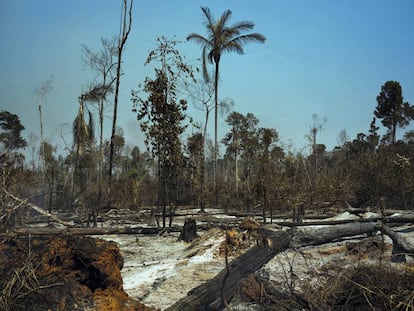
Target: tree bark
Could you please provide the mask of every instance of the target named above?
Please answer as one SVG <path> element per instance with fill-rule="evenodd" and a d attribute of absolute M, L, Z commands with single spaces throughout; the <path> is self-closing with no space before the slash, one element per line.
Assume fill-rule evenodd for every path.
<path fill-rule="evenodd" d="M 49 228 L 23 228 L 17 229 L 12 233 L 4 234 L 0 234 L 0 237 L 13 237 L 19 235 L 25 235 L 29 234 L 37 236 L 57 235 L 61 234 L 72 235 L 92 235 L 131 234 L 142 234 L 155 235 L 159 234 L 164 231 L 169 232 L 180 232 L 181 228 L 177 227 L 173 227 L 166 229 L 159 228 L 155 227 L 148 227 L 126 228 L 99 228 L 95 227 L 73 228 L 75 227 L 65 229 Z"/>
<path fill-rule="evenodd" d="M 215 60 L 215 79 L 214 81 L 215 95 L 214 128 L 214 152 L 213 173 L 213 183 L 215 202 L 215 206 L 218 206 L 218 198 L 217 177 L 217 169 L 218 147 L 218 90 L 219 68 L 219 60 Z"/>

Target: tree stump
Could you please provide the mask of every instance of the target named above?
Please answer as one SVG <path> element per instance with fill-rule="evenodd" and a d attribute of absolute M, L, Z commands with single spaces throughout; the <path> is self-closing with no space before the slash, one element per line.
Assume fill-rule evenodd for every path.
<path fill-rule="evenodd" d="M 305 213 L 305 203 L 302 202 L 296 206 L 294 206 L 293 210 L 293 214 L 292 218 L 293 222 L 300 223 L 301 223 L 303 222 L 303 218 Z"/>
<path fill-rule="evenodd" d="M 179 237 L 178 240 L 180 241 L 191 242 L 195 239 L 199 237 L 197 233 L 197 231 L 196 222 L 194 218 L 187 218 L 185 221 L 185 222 Z"/>

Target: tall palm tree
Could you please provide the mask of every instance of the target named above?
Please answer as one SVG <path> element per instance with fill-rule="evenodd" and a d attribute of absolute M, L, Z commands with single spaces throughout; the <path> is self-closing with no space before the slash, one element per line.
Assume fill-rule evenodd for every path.
<path fill-rule="evenodd" d="M 218 196 L 216 180 L 217 159 L 218 151 L 218 141 L 217 137 L 218 127 L 218 91 L 219 67 L 221 56 L 224 52 L 235 52 L 241 55 L 244 54 L 243 46 L 248 43 L 255 42 L 264 43 L 266 39 L 262 34 L 256 33 L 251 33 L 245 34 L 245 32 L 254 28 L 254 23 L 250 21 L 242 21 L 229 25 L 232 13 L 231 10 L 226 10 L 218 20 L 214 20 L 209 8 L 205 7 L 201 7 L 202 11 L 205 16 L 207 32 L 207 37 L 194 33 L 187 36 L 187 40 L 196 42 L 202 46 L 203 50 L 203 73 L 206 77 L 205 64 L 205 56 L 210 63 L 214 63 L 215 67 L 214 79 L 215 99 L 215 136 L 214 159 L 214 167 L 213 169 L 214 179 L 215 203 L 218 204 Z"/>

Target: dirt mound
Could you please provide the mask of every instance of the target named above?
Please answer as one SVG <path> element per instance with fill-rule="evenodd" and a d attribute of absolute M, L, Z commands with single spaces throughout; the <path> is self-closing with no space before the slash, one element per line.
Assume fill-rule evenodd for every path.
<path fill-rule="evenodd" d="M 0 310 L 103 310 L 153 310 L 142 305 L 130 298 L 123 290 L 123 285 L 120 271 L 123 265 L 123 260 L 118 247 L 115 243 L 91 238 L 77 238 L 69 237 L 20 238 L 3 240 L 0 244 L 0 286 L 2 290 L 0 294 Z"/>

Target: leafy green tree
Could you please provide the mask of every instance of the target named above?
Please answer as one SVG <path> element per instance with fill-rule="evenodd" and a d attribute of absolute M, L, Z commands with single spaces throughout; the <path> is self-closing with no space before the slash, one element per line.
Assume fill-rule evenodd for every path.
<path fill-rule="evenodd" d="M 186 109 L 186 101 L 181 101 L 177 103 L 174 97 L 168 99 L 165 97 L 168 86 L 168 81 L 162 71 L 157 70 L 156 74 L 157 78 L 153 81 L 147 80 L 145 90 L 150 94 L 147 100 L 142 101 L 142 105 L 138 113 L 138 118 L 141 122 L 141 128 L 146 135 L 146 144 L 158 160 L 159 172 L 159 203 L 162 207 L 163 227 L 165 227 L 166 208 L 167 204 L 176 204 L 177 198 L 177 174 L 179 169 L 182 164 L 182 154 L 180 136 L 184 131 L 185 127 L 180 124 L 184 118 L 183 113 Z"/>
<path fill-rule="evenodd" d="M 377 98 L 377 106 L 374 112 L 375 116 L 380 119 L 382 124 L 388 129 L 387 133 L 393 145 L 396 141 L 396 132 L 398 127 L 405 128 L 414 117 L 414 107 L 407 102 L 403 101 L 402 89 L 400 83 L 396 81 L 388 81 L 381 87 L 381 91 Z"/>
<path fill-rule="evenodd" d="M 3 203 L 5 199 L 1 190 L 4 187 L 9 188 L 21 181 L 20 178 L 24 160 L 24 156 L 19 152 L 17 150 L 25 147 L 27 143 L 20 133 L 24 130 L 24 126 L 22 125 L 18 116 L 7 111 L 0 111 L 0 186 L 0 201 Z M 7 206 L 5 202 L 3 206 Z M 1 213 L 1 206 L 0 211 Z"/>
<path fill-rule="evenodd" d="M 232 13 L 229 9 L 225 11 L 218 20 L 214 20 L 209 8 L 205 7 L 201 7 L 201 8 L 206 20 L 207 37 L 194 33 L 187 36 L 187 40 L 194 41 L 202 46 L 203 50 L 203 56 L 207 56 L 209 62 L 215 64 L 214 80 L 215 98 L 215 140 L 214 171 L 214 184 L 216 199 L 216 206 L 218 203 L 217 184 L 216 175 L 218 148 L 218 140 L 217 136 L 218 130 L 218 104 L 219 106 L 218 93 L 219 67 L 222 54 L 226 52 L 236 52 L 239 54 L 244 54 L 243 46 L 248 43 L 255 42 L 264 43 L 266 39 L 262 34 L 256 33 L 250 33 L 246 34 L 245 32 L 254 28 L 254 23 L 250 21 L 244 21 L 229 25 Z M 202 58 L 205 64 L 205 57 Z M 203 73 L 207 73 L 205 69 Z"/>
<path fill-rule="evenodd" d="M 227 156 L 233 157 L 235 163 L 234 168 L 234 190 L 237 196 L 238 195 L 239 175 L 239 158 L 241 150 L 241 140 L 242 132 L 246 130 L 245 125 L 246 127 L 246 119 L 241 113 L 237 112 L 233 112 L 226 118 L 226 122 L 231 128 L 230 132 L 226 134 L 222 141 L 227 147 L 226 152 Z"/>
<path fill-rule="evenodd" d="M 252 193 L 253 189 L 252 184 L 252 170 L 254 166 L 254 158 L 257 151 L 257 129 L 256 127 L 259 121 L 252 113 L 247 113 L 245 116 L 237 112 L 233 112 L 227 117 L 226 122 L 231 128 L 230 132 L 226 134 L 222 142 L 227 146 L 226 151 L 226 158 L 234 160 L 234 192 L 237 198 L 247 205 L 252 205 Z M 242 182 L 243 187 L 241 192 L 240 182 Z"/>
<path fill-rule="evenodd" d="M 369 134 L 367 138 L 367 141 L 369 145 L 372 152 L 374 152 L 378 146 L 379 144 L 380 135 L 378 133 L 379 127 L 376 126 L 376 118 L 374 117 L 370 124 Z"/>
<path fill-rule="evenodd" d="M 178 188 L 179 174 L 183 166 L 183 159 L 182 146 L 180 138 L 186 127 L 183 123 L 186 118 L 187 101 L 177 99 L 177 87 L 182 79 L 193 78 L 192 68 L 185 64 L 176 46 L 179 42 L 162 37 L 158 39 L 159 44 L 158 48 L 150 52 L 146 64 L 156 62 L 160 64 L 162 68 L 155 68 L 155 79 L 146 78 L 142 91 L 148 95 L 142 98 L 137 91 L 133 91 L 132 96 L 133 105 L 142 130 L 146 136 L 145 142 L 148 149 L 158 161 L 158 176 L 159 186 L 158 203 L 162 209 L 163 227 L 166 227 L 166 205 L 175 208 L 178 201 Z M 170 218 L 170 227 L 172 224 L 172 218 Z M 170 217 L 174 212 L 170 210 Z"/>
<path fill-rule="evenodd" d="M 22 148 L 26 147 L 27 143 L 23 137 L 22 139 L 21 132 L 26 128 L 22 125 L 18 116 L 7 111 L 0 111 L 0 126 L 1 130 L 0 135 L 0 140 L 6 152 L 10 152 L 13 150 Z"/>

